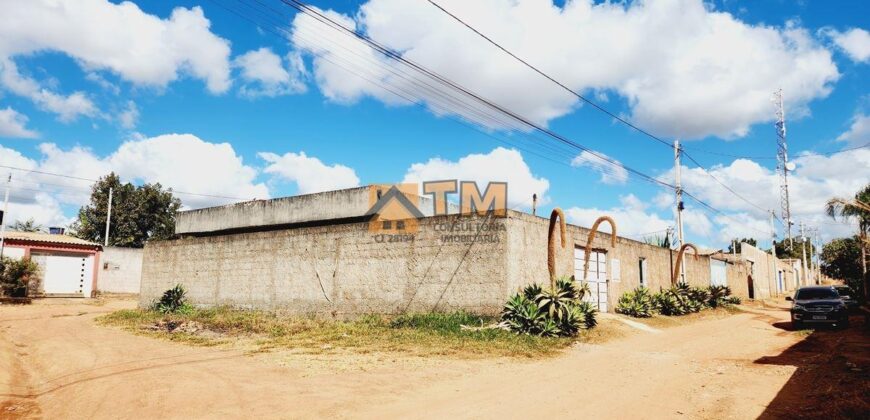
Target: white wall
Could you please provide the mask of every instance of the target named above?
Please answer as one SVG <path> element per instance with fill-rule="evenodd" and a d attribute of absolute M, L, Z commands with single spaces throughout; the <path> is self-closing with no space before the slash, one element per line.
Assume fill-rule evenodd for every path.
<path fill-rule="evenodd" d="M 106 247 L 101 254 L 98 275 L 97 290 L 104 293 L 125 293 L 138 294 L 140 290 L 142 267 L 143 250 L 134 248 Z"/>
<path fill-rule="evenodd" d="M 5 257 L 15 259 L 20 259 L 24 257 L 25 252 L 24 248 L 9 246 L 4 246 L 3 256 Z"/>

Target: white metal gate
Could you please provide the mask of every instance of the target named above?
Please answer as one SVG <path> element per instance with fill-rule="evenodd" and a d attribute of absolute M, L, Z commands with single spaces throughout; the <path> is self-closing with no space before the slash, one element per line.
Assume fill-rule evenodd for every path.
<path fill-rule="evenodd" d="M 605 252 L 592 250 L 590 254 L 588 272 L 585 281 L 589 284 L 590 290 L 590 294 L 583 299 L 594 304 L 600 312 L 608 312 L 608 296 L 607 261 Z M 578 281 L 584 281 L 583 274 L 585 250 L 581 248 L 575 248 L 574 257 L 574 267 L 575 279 Z"/>
<path fill-rule="evenodd" d="M 711 275 L 711 286 L 727 286 L 726 265 L 727 263 L 724 261 L 714 259 L 710 259 Z"/>
<path fill-rule="evenodd" d="M 92 286 L 93 270 L 93 257 L 88 255 L 64 254 L 45 254 L 42 256 L 44 263 L 42 269 L 42 286 L 45 294 L 90 296 Z"/>

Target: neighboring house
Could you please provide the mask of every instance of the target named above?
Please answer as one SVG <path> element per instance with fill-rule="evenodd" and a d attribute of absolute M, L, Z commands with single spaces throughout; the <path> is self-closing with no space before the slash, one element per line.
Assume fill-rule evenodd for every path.
<path fill-rule="evenodd" d="M 98 244 L 65 235 L 34 232 L 7 231 L 4 236 L 4 256 L 17 259 L 29 258 L 39 266 L 39 287 L 35 290 L 29 290 L 29 294 L 37 296 L 82 297 L 91 297 L 96 287 L 97 271 L 102 247 Z"/>

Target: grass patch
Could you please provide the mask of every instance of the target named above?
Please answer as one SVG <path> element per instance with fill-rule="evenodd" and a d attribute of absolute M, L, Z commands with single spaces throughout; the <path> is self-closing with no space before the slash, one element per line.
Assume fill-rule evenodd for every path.
<path fill-rule="evenodd" d="M 498 357 L 537 357 L 553 355 L 577 341 L 598 342 L 606 340 L 609 334 L 600 327 L 582 332 L 578 337 L 550 338 L 522 335 L 498 329 L 462 327 L 482 327 L 497 322 L 497 318 L 477 315 L 464 312 L 416 314 L 393 316 L 369 315 L 353 321 L 322 320 L 276 314 L 272 312 L 239 310 L 228 308 L 195 309 L 186 314 L 165 314 L 148 310 L 121 310 L 98 318 L 98 322 L 104 325 L 117 326 L 133 332 L 198 345 L 212 345 L 241 340 L 253 345 L 255 351 L 266 351 L 273 348 L 295 349 L 310 353 L 326 353 L 349 350 L 360 353 L 383 352 L 396 352 L 414 356 L 443 355 L 465 358 Z M 171 332 L 164 328 L 154 328 L 158 325 L 197 325 L 200 331 Z"/>

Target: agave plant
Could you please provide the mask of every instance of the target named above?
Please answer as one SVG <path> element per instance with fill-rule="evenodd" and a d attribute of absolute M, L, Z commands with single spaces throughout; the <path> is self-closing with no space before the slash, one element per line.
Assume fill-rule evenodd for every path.
<path fill-rule="evenodd" d="M 525 297 L 527 299 L 532 301 L 536 301 L 538 297 L 543 291 L 542 287 L 536 283 L 527 286 L 523 288 L 522 293 Z"/>
<path fill-rule="evenodd" d="M 647 288 L 641 286 L 636 289 L 623 294 L 618 301 L 616 308 L 616 312 L 634 317 L 643 318 L 651 317 L 655 309 L 653 302 L 652 296 Z"/>
<path fill-rule="evenodd" d="M 709 297 L 708 300 L 708 306 L 715 308 L 723 305 L 727 303 L 726 301 L 727 297 L 731 295 L 731 291 L 728 286 L 720 285 L 713 285 L 708 288 Z"/>
<path fill-rule="evenodd" d="M 539 332 L 544 316 L 540 311 L 536 303 L 522 294 L 517 294 L 510 299 L 505 306 L 502 312 L 502 319 L 508 328 L 513 331 L 536 334 Z"/>
<path fill-rule="evenodd" d="M 682 260 L 685 252 L 688 248 L 692 248 L 694 252 L 694 259 L 697 260 L 698 258 L 698 251 L 694 244 L 688 243 L 684 243 L 680 248 L 677 255 L 672 281 L 676 283 L 680 282 L 680 272 L 682 264 Z"/>
<path fill-rule="evenodd" d="M 551 318 L 545 318 L 540 324 L 537 334 L 544 337 L 558 337 L 563 333 L 560 329 L 556 321 Z"/>
<path fill-rule="evenodd" d="M 572 294 L 574 289 L 565 289 L 556 287 L 555 289 L 545 290 L 538 296 L 537 301 L 538 308 L 549 317 L 558 320 L 565 316 L 570 309 L 576 302 Z"/>
<path fill-rule="evenodd" d="M 679 299 L 677 294 L 671 289 L 659 292 L 653 295 L 654 309 L 663 315 L 670 316 L 685 315 L 685 307 Z"/>
<path fill-rule="evenodd" d="M 596 313 L 597 315 L 597 310 L 591 303 L 587 302 L 580 302 L 575 305 L 575 309 L 579 312 L 583 314 L 583 323 L 585 328 L 588 329 L 594 328 L 597 324 Z"/>
<path fill-rule="evenodd" d="M 595 309 L 589 304 L 581 301 L 584 293 L 588 293 L 588 286 L 579 288 L 571 277 L 564 277 L 557 280 L 553 289 L 546 289 L 537 284 L 528 285 L 508 300 L 502 312 L 502 324 L 512 331 L 519 333 L 547 336 L 574 336 L 582 329 L 594 327 L 597 323 L 595 319 Z"/>

